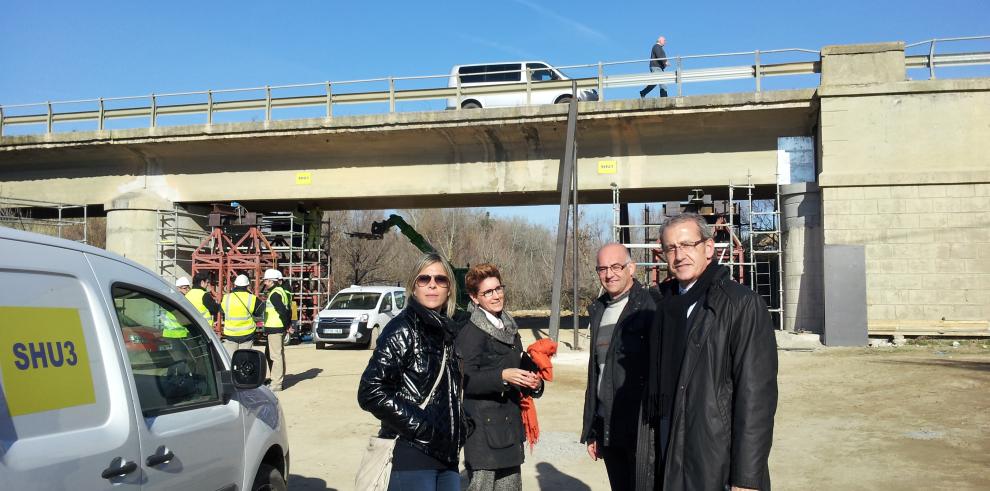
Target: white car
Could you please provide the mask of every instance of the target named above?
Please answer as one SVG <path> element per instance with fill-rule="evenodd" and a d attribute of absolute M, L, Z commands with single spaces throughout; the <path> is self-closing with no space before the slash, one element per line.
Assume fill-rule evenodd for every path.
<path fill-rule="evenodd" d="M 0 300 L 0 490 L 106 489 L 143 491 L 185 489 L 223 490 L 287 489 L 289 450 L 286 427 L 278 399 L 263 383 L 267 366 L 262 352 L 241 349 L 229 356 L 200 314 L 169 283 L 142 266 L 104 250 L 65 240 L 0 227 L 0 282 L 5 285 Z"/>
<path fill-rule="evenodd" d="M 527 105 L 527 91 L 525 85 L 529 79 L 530 90 L 528 103 L 533 105 L 567 103 L 575 97 L 568 83 L 562 88 L 559 83 L 551 87 L 540 82 L 570 80 L 561 72 L 543 61 L 519 61 L 453 66 L 447 87 L 454 88 L 458 86 L 458 78 L 461 88 L 517 84 L 517 90 L 486 94 L 470 94 L 462 96 L 459 107 L 466 109 L 489 107 L 506 107 Z M 576 96 L 579 101 L 596 101 L 600 98 L 597 89 L 578 89 Z M 457 97 L 447 98 L 447 109 L 456 109 L 458 104 Z"/>
<path fill-rule="evenodd" d="M 405 307 L 405 289 L 400 287 L 380 286 L 361 286 L 353 285 L 338 292 L 319 314 L 318 322 L 313 331 L 313 339 L 317 349 L 323 349 L 328 344 L 354 344 L 363 345 L 370 349 L 374 349 L 380 330 Z"/>

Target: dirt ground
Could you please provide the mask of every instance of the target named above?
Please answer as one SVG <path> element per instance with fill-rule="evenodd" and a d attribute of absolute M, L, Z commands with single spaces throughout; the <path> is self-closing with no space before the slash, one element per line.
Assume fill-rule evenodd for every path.
<path fill-rule="evenodd" d="M 814 351 L 779 351 L 779 400 L 770 465 L 774 488 L 783 490 L 990 489 L 990 341 L 976 341 L 954 348 L 949 345 L 913 346 L 893 348 L 831 348 Z M 357 382 L 371 352 L 346 348 L 317 351 L 311 343 L 287 348 L 288 377 L 280 396 L 288 423 L 291 454 L 290 490 L 349 490 L 367 438 L 378 430 L 377 420 L 356 406 Z M 587 352 L 563 348 L 555 361 L 555 378 L 538 404 L 541 439 L 523 466 L 523 488 L 547 490 L 606 490 L 608 486 L 603 463 L 591 461 L 578 441 L 587 366 Z M 569 343 L 573 332 L 564 328 L 560 337 Z M 534 338 L 532 331 L 524 331 L 524 344 Z"/>

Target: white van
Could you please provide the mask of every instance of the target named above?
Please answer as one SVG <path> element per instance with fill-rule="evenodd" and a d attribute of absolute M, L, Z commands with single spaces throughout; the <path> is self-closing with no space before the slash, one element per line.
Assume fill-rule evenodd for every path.
<path fill-rule="evenodd" d="M 518 90 L 486 94 L 473 94 L 469 91 L 461 97 L 460 106 L 465 109 L 488 107 L 501 107 L 563 103 L 571 101 L 574 97 L 570 83 L 551 83 L 555 81 L 566 81 L 570 79 L 557 69 L 542 61 L 521 61 L 453 66 L 447 87 L 453 88 L 457 87 L 459 78 L 461 88 L 518 84 Z M 597 89 L 579 89 L 577 95 L 578 101 L 596 101 L 600 98 Z M 458 104 L 457 97 L 447 98 L 447 109 L 456 109 Z M 527 79 L 529 84 L 528 103 L 527 100 Z"/>
<path fill-rule="evenodd" d="M 147 269 L 107 251 L 69 241 L 0 227 L 0 348 L 0 490 L 105 489 L 145 491 L 183 489 L 224 490 L 287 489 L 289 450 L 283 412 L 275 395 L 263 385 L 267 366 L 262 352 L 240 349 L 230 358 L 200 314 L 168 283 Z"/>
<path fill-rule="evenodd" d="M 361 286 L 353 285 L 339 291 L 319 314 L 317 326 L 313 331 L 313 339 L 317 349 L 323 349 L 328 344 L 342 343 L 363 345 L 372 350 L 382 328 L 405 307 L 405 288 L 385 286 Z"/>

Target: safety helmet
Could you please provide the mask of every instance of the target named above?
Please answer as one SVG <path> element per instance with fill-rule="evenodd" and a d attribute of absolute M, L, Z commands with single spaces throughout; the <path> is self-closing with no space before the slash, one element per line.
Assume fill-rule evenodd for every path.
<path fill-rule="evenodd" d="M 241 274 L 236 277 L 236 278 L 234 282 L 234 285 L 238 287 L 245 287 L 249 285 L 250 283 L 249 278 L 245 275 Z"/>
<path fill-rule="evenodd" d="M 189 279 L 186 277 L 180 277 L 175 280 L 175 286 L 178 287 L 191 287 L 191 283 Z"/>
<path fill-rule="evenodd" d="M 279 270 L 275 269 L 268 269 L 264 272 L 263 279 L 266 280 L 282 280 L 283 276 Z"/>

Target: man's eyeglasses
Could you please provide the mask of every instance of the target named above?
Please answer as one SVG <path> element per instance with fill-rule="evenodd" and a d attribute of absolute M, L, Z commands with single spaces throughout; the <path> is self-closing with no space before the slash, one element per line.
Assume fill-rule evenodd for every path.
<path fill-rule="evenodd" d="M 502 295 L 504 294 L 505 286 L 503 285 L 498 286 L 498 287 L 481 292 L 480 291 L 480 295 L 485 298 L 490 298 L 496 293 Z"/>
<path fill-rule="evenodd" d="M 674 244 L 662 247 L 663 253 L 668 256 L 672 256 L 678 252 L 684 253 L 702 243 L 708 239 L 701 239 L 694 242 L 686 242 L 678 244 Z"/>
<path fill-rule="evenodd" d="M 613 274 L 617 274 L 621 272 L 630 263 L 626 262 L 621 264 L 615 263 L 609 266 L 599 266 L 594 269 L 599 275 L 603 275 L 605 272 L 610 270 Z"/>
<path fill-rule="evenodd" d="M 449 282 L 449 278 L 445 275 L 432 275 L 422 274 L 417 276 L 416 281 L 416 286 L 420 287 L 424 287 L 428 286 L 432 281 L 434 281 L 438 287 L 443 288 L 448 288 L 450 283 Z"/>

